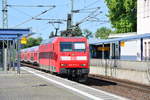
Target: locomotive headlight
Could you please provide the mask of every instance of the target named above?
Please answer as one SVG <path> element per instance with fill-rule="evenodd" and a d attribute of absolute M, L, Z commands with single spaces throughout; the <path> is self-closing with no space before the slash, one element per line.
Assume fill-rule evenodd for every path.
<path fill-rule="evenodd" d="M 77 56 L 76 59 L 79 60 L 87 60 L 87 57 L 85 56 Z"/>
<path fill-rule="evenodd" d="M 63 60 L 71 60 L 71 57 L 69 56 L 61 56 L 60 59 Z"/>
<path fill-rule="evenodd" d="M 61 64 L 61 66 L 67 66 L 67 64 Z"/>

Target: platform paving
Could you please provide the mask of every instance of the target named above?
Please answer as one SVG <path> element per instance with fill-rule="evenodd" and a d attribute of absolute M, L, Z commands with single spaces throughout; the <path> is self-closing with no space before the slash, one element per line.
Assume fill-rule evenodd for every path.
<path fill-rule="evenodd" d="M 121 97 L 104 91 L 95 89 L 81 84 L 76 82 L 71 81 L 67 79 L 66 79 L 53 75 L 30 68 L 26 67 L 21 67 L 21 73 L 19 74 L 18 75 L 16 71 L 7 71 L 9 72 L 0 71 L 0 100 L 128 100 L 127 98 Z"/>
<path fill-rule="evenodd" d="M 21 70 L 21 74 L 17 74 L 16 71 L 12 71 L 6 72 L 0 71 L 0 100 L 85 100 L 85 98 L 79 95 L 64 89 L 64 88 L 57 87 L 49 82 L 45 81 L 42 79 L 38 77 L 37 77 L 32 74 L 25 71 Z"/>

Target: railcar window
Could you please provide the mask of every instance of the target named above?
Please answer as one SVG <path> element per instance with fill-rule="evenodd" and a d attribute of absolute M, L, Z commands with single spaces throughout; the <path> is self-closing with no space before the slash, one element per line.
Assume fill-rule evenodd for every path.
<path fill-rule="evenodd" d="M 83 42 L 61 42 L 60 44 L 60 48 L 62 52 L 67 52 L 76 51 L 81 52 L 86 50 L 85 45 L 85 43 Z"/>
<path fill-rule="evenodd" d="M 60 45 L 61 51 L 64 52 L 73 51 L 72 48 L 72 43 L 70 42 L 61 42 Z"/>
<path fill-rule="evenodd" d="M 73 46 L 75 51 L 85 51 L 85 43 L 74 43 L 74 45 Z"/>

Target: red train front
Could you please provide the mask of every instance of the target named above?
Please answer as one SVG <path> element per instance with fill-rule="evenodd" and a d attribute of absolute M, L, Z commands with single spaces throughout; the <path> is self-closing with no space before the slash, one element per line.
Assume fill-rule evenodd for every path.
<path fill-rule="evenodd" d="M 41 69 L 43 69 L 59 74 L 67 75 L 68 78 L 72 78 L 81 81 L 85 81 L 89 72 L 89 46 L 87 42 L 87 39 L 83 37 L 55 37 L 48 40 L 44 41 L 43 42 L 39 47 L 39 64 Z"/>

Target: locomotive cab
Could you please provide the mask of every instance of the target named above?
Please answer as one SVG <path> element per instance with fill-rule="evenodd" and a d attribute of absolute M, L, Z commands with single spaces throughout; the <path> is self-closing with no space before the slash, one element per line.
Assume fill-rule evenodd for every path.
<path fill-rule="evenodd" d="M 70 39 L 62 41 L 59 42 L 59 48 L 60 46 L 59 53 L 59 58 L 60 66 L 59 64 L 60 69 L 59 73 L 61 74 L 65 74 L 72 78 L 81 78 L 77 80 L 80 80 L 80 82 L 82 78 L 85 82 L 85 80 L 89 72 L 89 52 L 88 52 L 89 50 L 86 38 L 77 38 L 75 39 L 71 39 L 70 41 Z"/>

